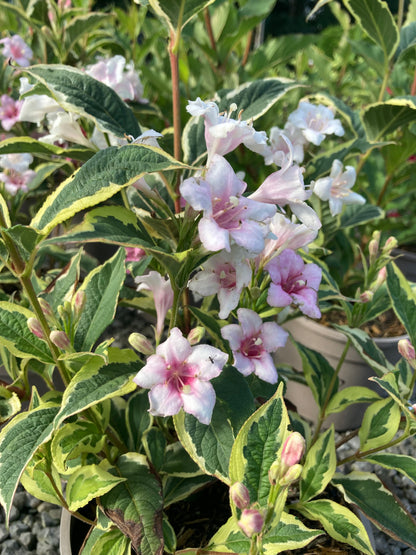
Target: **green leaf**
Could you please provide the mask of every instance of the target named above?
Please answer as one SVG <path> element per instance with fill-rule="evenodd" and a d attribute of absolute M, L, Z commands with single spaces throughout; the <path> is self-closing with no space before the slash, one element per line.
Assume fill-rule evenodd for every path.
<path fill-rule="evenodd" d="M 128 537 L 119 529 L 113 529 L 98 533 L 97 527 L 93 532 L 95 541 L 88 541 L 87 546 L 87 551 L 83 548 L 82 555 L 86 553 L 93 555 L 130 555 L 131 551 L 131 543 Z"/>
<path fill-rule="evenodd" d="M 379 386 L 389 394 L 389 395 L 402 410 L 405 416 L 411 425 L 412 424 L 416 429 L 416 416 L 413 412 L 409 410 L 407 403 L 402 400 L 402 395 L 400 389 L 400 375 L 394 372 L 388 372 L 381 378 L 373 377 L 369 379 L 375 382 Z"/>
<path fill-rule="evenodd" d="M 393 439 L 399 428 L 401 413 L 400 409 L 393 399 L 388 398 L 372 403 L 367 409 L 364 415 L 362 424 L 359 430 L 360 446 L 361 451 L 371 450 L 383 446 Z"/>
<path fill-rule="evenodd" d="M 279 523 L 265 534 L 262 543 L 264 555 L 275 555 L 290 550 L 301 549 L 308 545 L 314 539 L 322 535 L 322 531 L 308 528 L 303 524 L 301 520 L 293 515 L 283 512 Z M 211 551 L 207 553 L 216 553 L 219 551 L 229 553 L 245 554 L 249 552 L 250 546 L 250 540 L 246 537 L 238 526 L 235 517 L 231 517 L 218 531 L 211 539 L 207 549 Z"/>
<path fill-rule="evenodd" d="M 39 141 L 31 137 L 24 136 L 22 137 L 10 137 L 0 142 L 0 155 L 15 153 L 28 153 L 41 156 L 48 155 L 48 156 L 53 155 L 63 156 L 82 161 L 88 160 L 94 153 L 89 149 L 81 146 L 65 148 Z"/>
<path fill-rule="evenodd" d="M 53 358 L 46 343 L 33 334 L 29 329 L 27 323 L 28 318 L 36 316 L 28 309 L 6 301 L 0 301 L 0 344 L 4 346 L 14 355 L 23 358 L 35 358 L 46 363 L 54 363 Z"/>
<path fill-rule="evenodd" d="M 136 453 L 127 453 L 119 458 L 116 464 L 117 476 L 127 479 L 101 498 L 101 504 L 105 514 L 129 537 L 135 550 L 142 555 L 163 555 L 163 549 L 162 512 L 163 502 L 161 485 L 156 476 L 150 469 L 145 457 Z"/>
<path fill-rule="evenodd" d="M 86 298 L 86 302 L 78 324 L 74 340 L 74 345 L 77 350 L 82 351 L 89 351 L 105 329 L 112 321 L 114 317 L 117 305 L 118 295 L 125 278 L 125 267 L 124 265 L 125 253 L 124 249 L 119 249 L 114 256 L 102 265 L 90 272 L 84 281 L 80 289 L 85 292 Z"/>
<path fill-rule="evenodd" d="M 210 476 L 200 473 L 199 475 L 191 477 L 168 476 L 164 478 L 163 489 L 164 509 L 171 505 L 185 499 L 188 499 L 190 495 L 200 490 L 204 486 L 214 481 L 214 479 Z"/>
<path fill-rule="evenodd" d="M 274 396 L 264 404 L 245 422 L 237 436 L 231 452 L 229 471 L 231 483 L 238 482 L 244 483 L 249 490 L 251 503 L 259 502 L 260 506 L 266 506 L 270 488 L 270 483 L 268 475 L 268 471 L 273 462 L 277 460 L 279 451 L 287 434 L 289 419 L 283 399 L 283 384 L 280 385 Z"/>
<path fill-rule="evenodd" d="M 27 466 L 21 477 L 21 483 L 27 492 L 38 499 L 61 506 L 62 501 L 55 488 L 56 486 L 60 494 L 63 496 L 61 484 L 61 478 L 58 472 L 54 466 L 48 467 L 43 454 L 37 453 L 32 459 Z M 53 484 L 50 479 L 50 473 L 52 474 Z"/>
<path fill-rule="evenodd" d="M 228 90 L 221 90 L 216 93 L 215 100 L 219 108 L 219 112 L 228 111 L 232 103 L 237 104 L 237 114 L 243 109 L 242 118 L 248 121 L 254 121 L 264 114 L 288 91 L 301 85 L 291 80 L 282 78 L 270 78 L 268 79 L 262 79 L 246 83 L 235 89 Z M 200 117 L 193 117 L 187 123 L 184 129 L 182 141 L 182 145 L 184 153 L 184 159 L 189 163 L 195 162 L 204 155 L 206 151 L 204 118 Z"/>
<path fill-rule="evenodd" d="M 68 111 L 90 118 L 101 131 L 113 133 L 120 138 L 127 134 L 136 137 L 140 135 L 141 131 L 133 112 L 123 101 L 113 89 L 91 77 L 82 71 L 70 66 L 56 64 L 40 65 L 25 68 L 26 73 L 33 77 L 49 91 L 51 97 L 55 99 L 61 107 Z"/>
<path fill-rule="evenodd" d="M 47 234 L 58 224 L 73 216 L 77 212 L 96 205 L 110 198 L 123 188 L 133 183 L 145 174 L 173 169 L 185 168 L 185 166 L 160 149 L 144 145 L 131 144 L 120 147 L 110 147 L 98 152 L 71 176 L 67 179 L 49 196 L 32 221 L 31 225 Z"/>
<path fill-rule="evenodd" d="M 416 471 L 415 458 L 412 456 L 393 453 L 375 453 L 365 457 L 365 460 L 381 466 L 390 469 L 400 472 L 415 483 L 416 483 Z"/>
<path fill-rule="evenodd" d="M 333 424 L 328 430 L 321 434 L 315 444 L 308 450 L 305 461 L 300 483 L 300 500 L 304 502 L 322 493 L 332 478 L 336 470 L 336 460 L 334 428 Z"/>
<path fill-rule="evenodd" d="M 408 24 L 401 28 L 400 33 L 400 41 L 399 45 L 395 54 L 395 62 L 404 54 L 416 46 L 416 21 L 414 21 Z"/>
<path fill-rule="evenodd" d="M 328 404 L 325 414 L 327 415 L 340 412 L 349 406 L 356 403 L 369 403 L 380 399 L 380 395 L 374 391 L 366 387 L 360 386 L 351 386 L 336 392 Z"/>
<path fill-rule="evenodd" d="M 360 552 L 369 555 L 375 555 L 374 551 L 365 528 L 363 524 L 357 516 L 349 509 L 333 501 L 326 499 L 320 499 L 305 503 L 298 507 L 299 512 L 308 518 L 319 521 L 330 536 L 336 540 L 352 546 Z"/>
<path fill-rule="evenodd" d="M 123 351 L 118 355 L 117 350 L 109 349 L 110 355 L 110 363 L 105 366 L 101 359 L 93 359 L 82 368 L 71 381 L 64 393 L 61 408 L 56 418 L 54 425 L 56 429 L 67 418 L 112 397 L 126 394 L 134 390 L 136 386 L 132 381 L 132 377 L 136 374 L 139 369 L 136 355 L 131 351 Z"/>
<path fill-rule="evenodd" d="M 179 31 L 185 27 L 198 13 L 214 2 L 214 0 L 148 0 L 149 4 L 155 12 L 157 16 L 161 18 L 167 25 L 170 30 L 175 31 Z"/>
<path fill-rule="evenodd" d="M 168 445 L 165 454 L 165 459 L 161 472 L 168 474 L 170 476 L 185 478 L 200 475 L 200 470 L 198 466 L 191 458 L 180 442 L 179 441 Z"/>
<path fill-rule="evenodd" d="M 384 215 L 384 211 L 380 207 L 367 204 L 362 205 L 348 205 L 341 216 L 341 220 L 340 227 L 343 228 L 355 227 L 366 223 L 371 222 L 380 218 Z"/>
<path fill-rule="evenodd" d="M 53 428 L 53 421 L 60 407 L 49 404 L 44 404 L 34 410 L 19 414 L 0 431 L 0 502 L 6 512 L 6 522 L 8 522 L 13 497 L 24 469 L 31 459 L 38 448 L 50 438 Z"/>
<path fill-rule="evenodd" d="M 78 40 L 82 39 L 84 35 L 87 35 L 92 31 L 98 27 L 108 25 L 113 18 L 112 14 L 96 12 L 92 12 L 84 14 L 71 18 L 64 28 L 64 32 L 65 48 L 69 51 Z"/>
<path fill-rule="evenodd" d="M 76 286 L 79 280 L 80 274 L 80 266 L 82 251 L 81 249 L 70 261 L 56 278 L 47 288 L 45 298 L 56 312 L 58 306 L 63 304 L 64 300 L 71 300 L 76 291 Z"/>
<path fill-rule="evenodd" d="M 377 103 L 369 105 L 363 110 L 362 115 L 363 122 L 369 139 L 373 141 L 378 141 L 400 128 L 408 125 L 416 120 L 416 104 L 413 96 L 406 97 L 397 97 L 384 102 Z"/>
<path fill-rule="evenodd" d="M 104 206 L 92 210 L 85 215 L 83 221 L 78 225 L 73 227 L 71 231 L 62 236 L 56 237 L 52 237 L 42 243 L 45 245 L 59 243 L 73 243 L 101 242 L 133 247 L 148 247 L 154 244 L 150 242 L 152 238 L 137 225 L 137 218 L 133 212 L 121 206 Z"/>
<path fill-rule="evenodd" d="M 308 348 L 297 342 L 293 341 L 297 348 L 301 357 L 304 376 L 319 407 L 322 407 L 326 399 L 326 395 L 334 374 L 334 370 L 324 357 L 318 352 Z M 333 388 L 333 392 L 337 391 L 338 387 L 338 379 L 337 377 Z"/>
<path fill-rule="evenodd" d="M 387 265 L 387 288 L 392 301 L 393 308 L 396 314 L 404 326 L 409 336 L 411 344 L 416 346 L 416 293 L 410 286 L 409 282 L 394 262 Z"/>
<path fill-rule="evenodd" d="M 19 224 L 2 231 L 14 244 L 24 262 L 27 262 L 32 257 L 41 236 L 38 231 L 28 226 L 24 226 Z"/>
<path fill-rule="evenodd" d="M 347 475 L 338 474 L 333 478 L 332 483 L 341 491 L 348 502 L 353 503 L 358 506 L 361 510 L 369 519 L 386 533 L 398 541 L 404 542 L 411 547 L 416 546 L 416 521 L 383 484 L 375 474 L 355 471 Z"/>
<path fill-rule="evenodd" d="M 66 498 L 70 512 L 74 512 L 86 505 L 93 499 L 101 496 L 107 493 L 115 486 L 126 480 L 122 477 L 117 477 L 102 468 L 98 465 L 84 465 L 75 471 L 68 479 L 66 490 Z"/>
<path fill-rule="evenodd" d="M 0 424 L 4 423 L 17 413 L 21 410 L 21 404 L 19 398 L 15 392 L 11 391 L 5 387 L 0 385 Z"/>
<path fill-rule="evenodd" d="M 101 451 L 106 441 L 106 437 L 98 431 L 96 425 L 90 422 L 84 421 L 78 421 L 65 424 L 55 433 L 51 443 L 51 449 L 54 465 L 62 475 L 68 472 L 68 460 L 74 459 L 86 453 L 97 453 Z M 71 465 L 70 473 L 76 469 Z M 82 460 L 80 460 L 78 465 L 82 465 Z"/>
<path fill-rule="evenodd" d="M 383 51 L 386 61 L 390 59 L 396 50 L 399 40 L 399 32 L 397 26 L 386 2 L 382 0 L 344 0 L 344 3 L 355 18 L 360 26 L 374 42 L 380 46 Z"/>
<path fill-rule="evenodd" d="M 381 350 L 377 346 L 367 333 L 362 330 L 355 328 L 350 328 L 347 326 L 334 325 L 334 328 L 340 331 L 350 339 L 353 345 L 360 355 L 365 361 L 374 371 L 379 376 L 380 376 L 393 369 L 393 365 L 389 362 Z"/>

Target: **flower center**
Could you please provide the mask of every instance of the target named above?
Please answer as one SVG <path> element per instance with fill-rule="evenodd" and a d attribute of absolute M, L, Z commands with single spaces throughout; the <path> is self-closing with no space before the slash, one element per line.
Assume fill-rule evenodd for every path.
<path fill-rule="evenodd" d="M 260 358 L 264 351 L 263 342 L 260 337 L 251 337 L 245 339 L 241 345 L 240 349 L 243 355 L 249 358 Z"/>

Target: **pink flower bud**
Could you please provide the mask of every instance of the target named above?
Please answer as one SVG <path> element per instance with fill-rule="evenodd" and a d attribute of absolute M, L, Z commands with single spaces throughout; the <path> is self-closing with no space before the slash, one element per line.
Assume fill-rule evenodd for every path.
<path fill-rule="evenodd" d="M 254 509 L 243 509 L 240 520 L 238 521 L 238 525 L 242 530 L 247 537 L 251 538 L 255 534 L 261 532 L 264 522 L 264 518 L 258 510 Z"/>
<path fill-rule="evenodd" d="M 71 344 L 67 335 L 64 331 L 60 331 L 56 330 L 51 332 L 49 337 L 52 343 L 58 347 L 60 349 L 64 351 L 67 351 L 71 349 Z"/>
<path fill-rule="evenodd" d="M 373 291 L 369 290 L 367 290 L 360 294 L 360 301 L 364 303 L 368 303 L 369 302 L 373 299 L 374 295 Z"/>
<path fill-rule="evenodd" d="M 51 306 L 46 300 L 42 298 L 38 298 L 38 301 L 43 313 L 48 321 L 50 321 L 54 319 L 54 314 L 53 310 Z"/>
<path fill-rule="evenodd" d="M 235 482 L 230 488 L 229 492 L 231 501 L 240 509 L 247 509 L 250 503 L 250 499 L 249 492 L 247 488 L 243 483 L 239 482 Z"/>
<path fill-rule="evenodd" d="M 390 236 L 386 241 L 384 245 L 382 250 L 383 254 L 389 255 L 394 248 L 397 248 L 398 244 L 398 242 L 396 238 L 392 236 Z"/>
<path fill-rule="evenodd" d="M 408 339 L 406 338 L 407 339 L 402 339 L 398 341 L 398 350 L 401 356 L 410 362 L 415 360 L 416 356 L 415 351 L 415 349 Z"/>
<path fill-rule="evenodd" d="M 188 333 L 187 339 L 191 345 L 192 346 L 198 344 L 202 339 L 205 333 L 205 327 L 204 329 L 201 325 L 190 330 L 189 335 Z"/>
<path fill-rule="evenodd" d="M 86 294 L 84 290 L 78 290 L 75 296 L 74 303 L 74 314 L 76 318 L 79 318 L 85 306 L 86 300 Z"/>
<path fill-rule="evenodd" d="M 370 258 L 370 263 L 375 261 L 376 257 L 377 258 L 379 246 L 380 238 L 380 233 L 379 231 L 375 231 L 368 245 L 368 249 Z"/>
<path fill-rule="evenodd" d="M 385 265 L 384 267 L 379 270 L 377 277 L 375 281 L 372 286 L 372 291 L 374 292 L 379 289 L 380 286 L 386 281 L 387 275 L 387 270 Z"/>
<path fill-rule="evenodd" d="M 151 342 L 143 334 L 137 333 L 133 333 L 129 336 L 128 340 L 131 346 L 136 350 L 142 354 L 148 356 L 154 354 L 154 348 Z"/>
<path fill-rule="evenodd" d="M 296 465 L 291 466 L 284 475 L 279 481 L 279 485 L 282 486 L 286 486 L 299 479 L 303 469 L 303 466 L 299 464 L 294 464 Z"/>
<path fill-rule="evenodd" d="M 27 324 L 28 326 L 30 331 L 40 339 L 44 339 L 44 335 L 43 330 L 41 324 L 38 319 L 34 318 L 35 317 L 31 317 L 27 319 Z"/>
<path fill-rule="evenodd" d="M 292 432 L 286 439 L 284 443 L 282 451 L 281 456 L 282 465 L 287 469 L 292 466 L 298 463 L 302 457 L 305 447 L 305 441 L 302 435 L 298 432 Z"/>

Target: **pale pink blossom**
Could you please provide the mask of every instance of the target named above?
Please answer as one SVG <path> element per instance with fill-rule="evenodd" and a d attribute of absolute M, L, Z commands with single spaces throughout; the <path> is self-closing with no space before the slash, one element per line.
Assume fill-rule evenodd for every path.
<path fill-rule="evenodd" d="M 269 175 L 256 191 L 249 196 L 248 198 L 265 203 L 276 204 L 282 207 L 288 205 L 294 214 L 304 223 L 309 227 L 316 230 L 321 227 L 321 223 L 315 211 L 304 202 L 311 196 L 311 191 L 306 190 L 303 178 L 303 169 L 296 165 L 291 165 L 290 158 L 286 164 L 279 170 Z"/>
<path fill-rule="evenodd" d="M 158 346 L 155 354 L 148 358 L 146 364 L 133 379 L 136 384 L 144 388 L 149 388 L 150 414 L 157 416 L 168 416 L 175 415 L 183 408 L 185 412 L 192 414 L 202 423 L 209 425 L 215 403 L 215 392 L 210 380 L 218 376 L 227 360 L 228 356 L 217 348 L 207 345 L 199 345 L 192 347 L 178 328 L 173 328 L 167 340 Z"/>
<path fill-rule="evenodd" d="M 289 122 L 287 122 L 283 130 L 275 126 L 270 129 L 270 146 L 266 156 L 265 157 L 265 164 L 268 165 L 274 163 L 281 167 L 285 165 L 287 160 L 291 159 L 295 162 L 299 164 L 304 160 L 304 145 L 307 144 L 307 141 L 300 129 L 299 129 Z"/>
<path fill-rule="evenodd" d="M 20 66 L 25 67 L 29 66 L 31 60 L 33 56 L 33 53 L 31 49 L 19 35 L 16 34 L 11 37 L 7 37 L 0 40 L 0 44 L 4 44 L 3 45 L 2 55 L 7 59 L 11 58 L 14 61 Z"/>
<path fill-rule="evenodd" d="M 188 101 L 187 111 L 194 116 L 203 116 L 205 120 L 205 138 L 208 154 L 208 163 L 210 162 L 214 154 L 224 155 L 234 150 L 238 145 L 243 144 L 252 151 L 262 153 L 267 145 L 267 136 L 265 132 L 258 132 L 253 128 L 252 123 L 239 119 L 231 119 L 231 115 L 237 108 L 236 104 L 232 104 L 228 113 L 220 114 L 218 106 L 215 102 L 203 102 L 199 97 L 194 101 Z"/>
<path fill-rule="evenodd" d="M 267 301 L 270 306 L 277 307 L 284 307 L 293 304 L 299 307 L 302 313 L 313 318 L 320 318 L 320 312 L 318 305 L 317 293 L 321 279 L 321 269 L 315 264 L 310 263 L 305 264 L 300 256 L 290 249 L 286 249 L 279 256 L 275 257 L 267 264 L 265 268 L 269 272 L 272 282 L 269 287 Z"/>
<path fill-rule="evenodd" d="M 255 534 L 260 533 L 263 527 L 264 523 L 264 517 L 259 510 L 255 509 L 244 509 L 239 520 L 238 521 L 238 525 L 246 536 L 250 538 Z"/>
<path fill-rule="evenodd" d="M 233 246 L 230 253 L 223 251 L 213 256 L 203 264 L 203 269 L 194 276 L 189 283 L 189 289 L 194 292 L 204 297 L 216 294 L 220 305 L 219 318 L 223 319 L 227 318 L 231 311 L 237 307 L 243 288 L 248 286 L 251 280 L 252 272 L 249 264 L 244 253 L 238 248 Z"/>
<path fill-rule="evenodd" d="M 125 248 L 126 252 L 126 262 L 137 262 L 143 259 L 143 257 L 147 255 L 146 254 L 144 250 L 138 247 L 127 247 Z"/>
<path fill-rule="evenodd" d="M 2 127 L 7 131 L 9 131 L 19 119 L 19 115 L 20 111 L 23 101 L 19 100 L 15 100 L 11 97 L 5 94 L 3 94 L 0 99 L 0 118 Z"/>
<path fill-rule="evenodd" d="M 255 312 L 249 309 L 243 308 L 239 308 L 237 312 L 239 324 L 230 324 L 225 326 L 221 329 L 221 333 L 224 339 L 228 340 L 234 357 L 234 366 L 245 376 L 255 373 L 258 377 L 267 382 L 272 383 L 276 383 L 278 378 L 277 371 L 270 353 L 274 352 L 280 347 L 284 346 L 288 337 L 288 333 L 284 330 L 275 322 L 263 322 L 259 315 Z"/>
<path fill-rule="evenodd" d="M 329 177 L 321 178 L 316 181 L 313 185 L 313 193 L 323 200 L 328 201 L 331 214 L 333 217 L 341 213 L 344 204 L 358 204 L 362 205 L 366 202 L 365 198 L 357 193 L 351 191 L 356 179 L 356 172 L 353 166 L 346 166 L 343 172 L 343 163 L 338 160 L 334 160 L 332 164 L 331 171 Z"/>
<path fill-rule="evenodd" d="M 28 153 L 12 153 L 14 154 L 0 155 L 0 165 L 4 171 L 0 173 L 0 179 L 4 184 L 6 191 L 13 195 L 15 195 L 19 190 L 26 191 L 28 190 L 28 184 L 32 181 L 36 174 L 33 170 L 29 169 L 29 165 L 33 162 L 33 157 Z"/>
<path fill-rule="evenodd" d="M 135 100 L 139 102 L 148 102 L 143 97 L 143 86 L 132 62 L 126 64 L 126 59 L 120 55 L 116 55 L 110 58 L 101 59 L 96 63 L 86 67 L 85 72 L 92 77 L 110 87 L 124 100 Z"/>
<path fill-rule="evenodd" d="M 273 216 L 276 211 L 276 207 L 244 197 L 243 194 L 247 185 L 237 177 L 229 163 L 222 156 L 214 155 L 205 177 L 191 177 L 182 182 L 180 189 L 181 196 L 196 210 L 202 211 L 203 215 L 198 225 L 199 235 L 201 242 L 207 250 L 216 251 L 224 249 L 230 251 L 232 242 L 254 253 L 259 253 L 264 247 L 264 238 L 267 232 L 267 220 Z"/>
<path fill-rule="evenodd" d="M 85 136 L 77 120 L 79 116 L 73 113 L 68 113 L 64 111 L 55 111 L 57 112 L 47 114 L 47 123 L 49 134 L 44 136 L 39 139 L 42 142 L 52 144 L 56 143 L 63 144 L 66 142 L 70 142 L 91 148 L 93 145 Z"/>
<path fill-rule="evenodd" d="M 313 144 L 319 146 L 324 139 L 326 135 L 334 134 L 340 136 L 344 136 L 344 130 L 339 119 L 335 119 L 333 111 L 328 107 L 321 105 L 316 106 L 306 101 L 301 101 L 297 109 L 289 115 L 288 120 L 291 124 L 301 130 L 306 139 Z"/>
<path fill-rule="evenodd" d="M 63 110 L 55 100 L 46 95 L 33 94 L 23 98 L 23 103 L 20 110 L 19 117 L 19 121 L 24 121 L 34 123 L 40 123 L 44 119 L 45 115 L 49 113 Z M 30 84 L 27 78 L 20 78 L 20 84 L 19 93 L 22 95 L 30 91 L 35 85 Z"/>
<path fill-rule="evenodd" d="M 159 339 L 162 333 L 167 312 L 172 307 L 174 295 L 169 278 L 165 278 L 155 271 L 150 271 L 148 274 L 136 277 L 135 281 L 138 285 L 138 291 L 149 290 L 153 293 L 154 302 L 157 316 L 156 330 L 156 334 Z"/>
<path fill-rule="evenodd" d="M 303 436 L 298 432 L 291 432 L 286 439 L 283 445 L 281 455 L 281 459 L 282 467 L 281 471 L 282 475 L 286 473 L 289 468 L 299 463 L 302 457 L 305 450 L 305 440 Z"/>
<path fill-rule="evenodd" d="M 310 228 L 303 224 L 294 223 L 280 213 L 276 213 L 274 217 L 271 219 L 269 228 L 273 238 L 266 239 L 265 243 L 265 247 L 259 258 L 261 265 L 265 265 L 272 257 L 276 256 L 286 249 L 296 250 L 300 248 L 305 248 L 310 243 L 316 239 L 318 231 Z"/>

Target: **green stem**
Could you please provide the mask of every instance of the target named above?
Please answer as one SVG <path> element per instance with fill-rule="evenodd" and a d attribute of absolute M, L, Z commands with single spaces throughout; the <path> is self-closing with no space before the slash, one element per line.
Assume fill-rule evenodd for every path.
<path fill-rule="evenodd" d="M 172 94 L 173 127 L 174 129 L 174 156 L 179 162 L 181 159 L 181 128 L 180 105 L 179 72 L 178 54 L 180 35 L 180 31 L 175 32 L 172 30 L 169 43 L 169 56 L 171 72 Z M 175 187 L 175 212 L 178 213 L 181 211 L 179 190 L 180 180 L 180 175 L 178 171 Z"/>
<path fill-rule="evenodd" d="M 404 13 L 404 0 L 399 0 L 398 6 L 397 25 L 400 33 L 401 26 L 402 28 Z"/>
<path fill-rule="evenodd" d="M 329 402 L 331 398 L 334 387 L 340 371 L 345 359 L 350 346 L 350 338 L 348 338 L 345 345 L 342 353 L 329 385 L 323 405 L 321 409 L 317 426 L 311 444 L 312 446 L 318 438 L 321 427 L 325 418 L 324 416 Z"/>
<path fill-rule="evenodd" d="M 407 433 L 403 433 L 400 437 L 384 445 L 371 449 L 362 452 L 358 452 L 343 459 L 336 464 L 339 466 L 345 464 L 349 462 L 355 461 L 377 452 L 383 451 L 396 445 L 400 443 L 407 438 L 411 434 Z"/>

